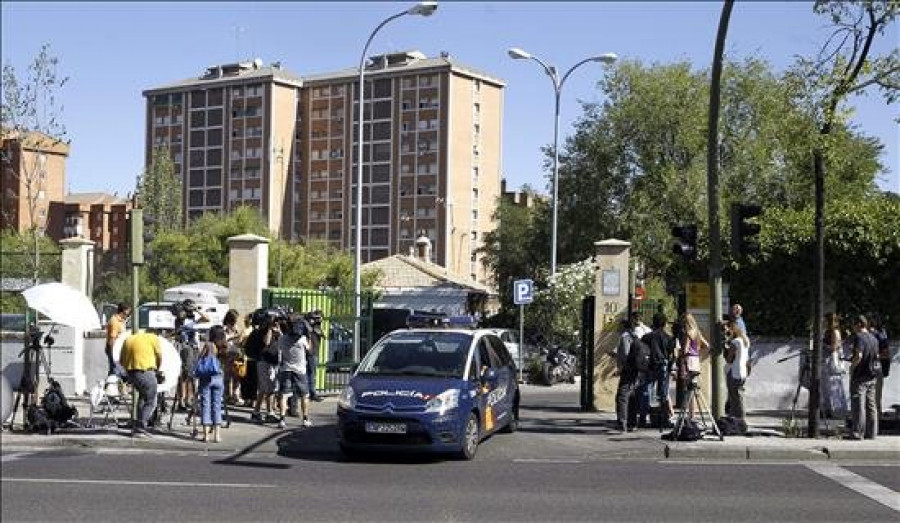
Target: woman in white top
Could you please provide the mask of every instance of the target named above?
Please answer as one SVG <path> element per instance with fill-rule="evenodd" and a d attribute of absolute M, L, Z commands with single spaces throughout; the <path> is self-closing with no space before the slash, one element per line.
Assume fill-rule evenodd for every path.
<path fill-rule="evenodd" d="M 736 420 L 744 420 L 745 412 L 743 396 L 744 392 L 744 385 L 748 375 L 749 341 L 745 333 L 736 322 L 730 320 L 725 323 L 725 335 L 728 341 L 725 351 L 726 367 L 726 381 L 728 392 L 727 414 Z"/>
<path fill-rule="evenodd" d="M 821 377 L 820 394 L 822 410 L 825 417 L 831 419 L 843 419 L 849 411 L 849 402 L 848 393 L 849 385 L 845 386 L 845 379 L 847 375 L 846 364 L 843 360 L 842 340 L 839 322 L 839 318 L 836 314 L 830 313 L 825 316 L 825 330 L 823 344 L 823 359 L 821 367 Z"/>

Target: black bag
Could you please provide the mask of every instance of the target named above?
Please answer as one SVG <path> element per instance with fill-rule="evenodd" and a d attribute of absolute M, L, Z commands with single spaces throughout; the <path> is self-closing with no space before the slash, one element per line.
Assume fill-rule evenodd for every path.
<path fill-rule="evenodd" d="M 684 420 L 681 426 L 680 432 L 677 435 L 674 429 L 670 432 L 662 436 L 663 439 L 670 441 L 696 441 L 701 439 L 702 433 L 697 423 L 692 420 Z"/>
<path fill-rule="evenodd" d="M 29 430 L 35 433 L 45 433 L 49 434 L 56 430 L 57 426 L 47 415 L 43 409 L 37 405 L 30 405 L 26 413 L 26 418 Z"/>
<path fill-rule="evenodd" d="M 49 385 L 41 402 L 46 415 L 53 421 L 60 425 L 65 424 L 77 416 L 77 410 L 69 405 L 62 390 L 61 386 L 57 381 L 50 379 Z"/>
<path fill-rule="evenodd" d="M 271 343 L 262 350 L 261 356 L 262 360 L 271 365 L 278 365 L 279 361 L 278 346 L 277 342 L 274 341 Z"/>
<path fill-rule="evenodd" d="M 639 372 L 645 373 L 652 369 L 652 358 L 650 346 L 640 338 L 633 336 L 627 360 L 628 367 Z"/>
<path fill-rule="evenodd" d="M 717 419 L 716 423 L 722 436 L 729 436 L 742 435 L 746 434 L 747 430 L 746 424 L 743 420 L 739 420 L 729 416 L 728 416 Z"/>

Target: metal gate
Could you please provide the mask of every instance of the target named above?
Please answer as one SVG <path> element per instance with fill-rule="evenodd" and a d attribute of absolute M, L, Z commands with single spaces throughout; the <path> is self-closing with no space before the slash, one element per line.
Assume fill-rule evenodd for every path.
<path fill-rule="evenodd" d="M 305 313 L 314 310 L 320 310 L 323 318 L 322 327 L 325 337 L 318 348 L 318 364 L 315 375 L 317 392 L 326 393 L 339 393 L 347 383 L 353 364 L 353 350 L 354 305 L 355 293 L 342 291 L 287 288 L 271 288 L 263 290 L 262 302 L 264 307 L 285 306 L 296 312 Z M 360 333 L 360 353 L 364 355 L 372 343 L 372 312 L 373 294 L 363 292 L 361 302 Z"/>

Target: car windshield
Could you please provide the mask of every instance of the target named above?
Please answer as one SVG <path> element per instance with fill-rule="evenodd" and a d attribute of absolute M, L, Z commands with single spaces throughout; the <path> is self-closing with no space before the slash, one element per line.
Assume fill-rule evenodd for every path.
<path fill-rule="evenodd" d="M 463 375 L 472 338 L 471 334 L 451 332 L 401 332 L 391 334 L 382 339 L 366 356 L 360 364 L 358 373 L 363 374 L 453 377 L 461 378 Z"/>

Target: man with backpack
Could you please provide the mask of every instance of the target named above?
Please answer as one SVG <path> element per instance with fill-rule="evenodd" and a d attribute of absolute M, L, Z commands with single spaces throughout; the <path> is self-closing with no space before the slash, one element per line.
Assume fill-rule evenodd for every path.
<path fill-rule="evenodd" d="M 621 431 L 632 431 L 637 424 L 638 405 L 633 403 L 633 399 L 636 389 L 644 386 L 648 381 L 651 370 L 651 360 L 650 347 L 640 338 L 647 333 L 647 329 L 640 320 L 639 314 L 633 313 L 630 320 L 624 322 L 625 330 L 620 338 L 617 350 L 617 360 L 620 377 L 616 395 L 617 428 Z"/>
<path fill-rule="evenodd" d="M 671 427 L 670 419 L 674 414 L 669 400 L 670 364 L 674 359 L 675 339 L 666 332 L 667 318 L 661 311 L 653 316 L 651 332 L 643 337 L 644 343 L 650 347 L 650 371 L 648 377 L 648 389 L 650 384 L 655 384 L 656 394 L 659 405 L 659 425 L 662 429 Z M 642 419 L 645 415 L 645 411 L 641 410 Z"/>
<path fill-rule="evenodd" d="M 852 423 L 849 439 L 858 440 L 863 438 L 868 439 L 875 439 L 878 431 L 878 415 L 875 394 L 876 379 L 881 375 L 880 363 L 878 359 L 878 343 L 875 337 L 868 330 L 868 322 L 865 316 L 859 315 L 853 322 L 854 332 L 850 390 L 851 396 L 851 413 Z"/>

